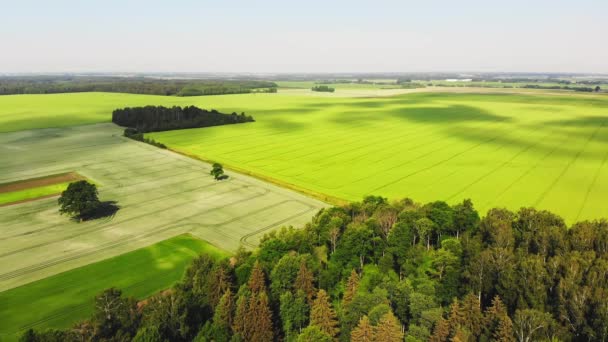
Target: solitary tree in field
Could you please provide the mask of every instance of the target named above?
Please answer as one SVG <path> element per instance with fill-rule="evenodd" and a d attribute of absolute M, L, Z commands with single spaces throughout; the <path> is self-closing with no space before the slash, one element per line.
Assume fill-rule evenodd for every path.
<path fill-rule="evenodd" d="M 60 207 L 59 211 L 63 214 L 64 213 L 81 220 L 92 214 L 100 205 L 100 202 L 98 198 L 98 192 L 95 184 L 90 183 L 85 180 L 70 183 L 67 189 L 63 191 L 58 201 Z"/>
<path fill-rule="evenodd" d="M 226 178 L 226 176 L 224 174 L 223 168 L 221 164 L 217 163 L 215 163 L 212 165 L 212 169 L 210 173 L 210 174 L 214 176 L 215 180 L 221 180 Z"/>
<path fill-rule="evenodd" d="M 600 86 L 596 86 L 595 88 L 595 92 L 599 92 L 601 90 Z"/>

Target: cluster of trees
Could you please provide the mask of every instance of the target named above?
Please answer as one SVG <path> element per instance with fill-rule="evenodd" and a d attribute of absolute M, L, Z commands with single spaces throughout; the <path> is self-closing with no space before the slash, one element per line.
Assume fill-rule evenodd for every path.
<path fill-rule="evenodd" d="M 139 132 L 137 129 L 133 128 L 126 128 L 124 131 L 123 135 L 128 138 L 155 146 L 159 148 L 165 149 L 168 147 L 164 144 L 156 141 L 154 139 L 145 137 L 143 133 Z"/>
<path fill-rule="evenodd" d="M 452 206 L 440 201 L 420 205 L 408 199 L 392 202 L 380 197 L 369 196 L 361 202 L 322 210 L 303 229 L 285 228 L 265 236 L 256 251 L 239 250 L 230 260 L 215 261 L 206 256 L 197 257 L 178 285 L 139 304 L 110 289 L 96 297 L 96 312 L 91 319 L 65 331 L 26 332 L 22 341 L 52 340 L 58 335 L 64 340 L 205 341 L 439 341 L 603 341 L 608 337 L 608 221 L 579 222 L 568 228 L 561 218 L 549 212 L 524 207 L 516 213 L 505 209 L 492 209 L 481 219 L 470 200 Z"/>
<path fill-rule="evenodd" d="M 182 107 L 176 106 L 169 108 L 161 106 L 146 106 L 144 107 L 138 107 L 119 109 L 114 110 L 112 114 L 112 122 L 118 125 L 125 127 L 133 128 L 138 132 L 135 134 L 150 132 L 163 131 L 177 129 L 196 128 L 250 122 L 254 121 L 253 117 L 240 113 L 224 114 L 214 110 L 209 111 L 193 106 Z"/>
<path fill-rule="evenodd" d="M 137 77 L 82 76 L 22 76 L 20 77 L 0 77 L 0 95 L 19 94 L 39 94 L 85 92 L 114 92 L 140 94 L 190 96 L 249 93 L 261 88 L 268 89 L 276 89 L 277 85 L 273 82 L 258 80 L 173 80 Z"/>
<path fill-rule="evenodd" d="M 334 92 L 335 90 L 335 88 L 330 87 L 326 85 L 320 85 L 316 86 L 314 86 L 310 89 L 313 91 L 320 92 Z"/>

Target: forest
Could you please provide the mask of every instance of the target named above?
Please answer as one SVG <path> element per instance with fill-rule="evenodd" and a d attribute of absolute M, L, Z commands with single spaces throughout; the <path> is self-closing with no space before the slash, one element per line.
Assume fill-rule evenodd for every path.
<path fill-rule="evenodd" d="M 196 128 L 250 122 L 254 121 L 253 117 L 245 115 L 244 113 L 238 114 L 234 112 L 231 114 L 224 114 L 212 109 L 209 111 L 193 106 L 180 107 L 176 106 L 170 108 L 161 106 L 145 106 L 143 107 L 130 107 L 114 110 L 112 114 L 112 122 L 120 126 L 132 128 L 137 131 L 125 132 L 125 136 L 129 136 L 137 140 L 138 134 L 152 132 L 164 131 L 177 129 Z"/>
<path fill-rule="evenodd" d="M 326 85 L 319 85 L 311 87 L 311 90 L 317 92 L 334 92 L 335 90 L 335 88 L 330 87 Z"/>
<path fill-rule="evenodd" d="M 258 80 L 176 80 L 145 77 L 87 76 L 18 76 L 13 77 L 0 77 L 0 95 L 23 94 L 41 94 L 87 92 L 110 92 L 155 95 L 192 96 L 230 94 L 258 92 L 276 92 L 277 85 L 273 82 Z"/>
<path fill-rule="evenodd" d="M 525 208 L 515 212 L 495 207 L 481 219 L 470 200 L 451 206 L 442 201 L 420 204 L 408 199 L 391 202 L 382 197 L 368 196 L 361 202 L 322 210 L 303 228 L 286 227 L 266 235 L 254 252 L 241 249 L 231 258 L 218 261 L 204 255 L 196 259 L 176 286 L 143 301 L 123 296 L 119 289 L 108 289 L 95 298 L 95 315 L 67 330 L 25 331 L 21 341 L 129 341 L 367 341 L 606 341 L 608 333 L 608 224 L 606 220 L 580 222 L 568 227 L 561 218 L 547 211 Z"/>

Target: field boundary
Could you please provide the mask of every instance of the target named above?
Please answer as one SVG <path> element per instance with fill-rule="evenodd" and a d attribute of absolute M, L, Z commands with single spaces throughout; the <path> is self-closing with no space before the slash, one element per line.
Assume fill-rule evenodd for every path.
<path fill-rule="evenodd" d="M 50 175 L 31 178 L 14 181 L 0 184 L 0 193 L 5 193 L 36 188 L 48 185 L 60 184 L 69 181 L 73 181 L 86 179 L 87 178 L 81 175 L 76 172 L 65 172 L 67 173 L 62 173 Z"/>
<path fill-rule="evenodd" d="M 279 180 L 275 178 L 263 175 L 229 164 L 224 163 L 222 166 L 227 169 L 245 175 L 289 189 L 333 205 L 345 205 L 351 202 L 349 200 L 329 195 L 323 194 L 323 193 L 307 189 L 291 183 Z M 208 163 L 213 163 L 214 161 L 210 159 L 185 152 L 168 146 L 167 150 L 174 152 L 187 157 L 193 159 Z"/>

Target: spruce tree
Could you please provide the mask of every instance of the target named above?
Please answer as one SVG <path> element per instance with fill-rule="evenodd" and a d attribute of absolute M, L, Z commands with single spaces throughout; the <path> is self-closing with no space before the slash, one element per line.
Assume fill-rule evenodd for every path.
<path fill-rule="evenodd" d="M 358 273 L 353 269 L 347 281 L 346 288 L 343 297 L 342 301 L 342 305 L 345 307 L 349 305 L 352 301 L 357 291 L 360 279 Z"/>
<path fill-rule="evenodd" d="M 306 260 L 303 258 L 301 261 L 300 267 L 297 276 L 295 280 L 294 287 L 295 292 L 299 291 L 299 290 L 305 293 L 309 304 L 311 303 L 315 292 L 314 283 L 314 276 L 312 272 L 308 268 L 306 264 Z"/>
<path fill-rule="evenodd" d="M 392 342 L 402 342 L 404 337 L 400 324 L 397 319 L 391 311 L 388 311 L 380 320 L 375 330 L 375 341 Z"/>
<path fill-rule="evenodd" d="M 213 323 L 216 327 L 224 329 L 228 329 L 233 326 L 234 321 L 234 317 L 233 313 L 234 307 L 234 300 L 231 292 L 228 288 L 225 292 L 219 301 L 214 313 L 213 319 Z"/>
<path fill-rule="evenodd" d="M 375 341 L 374 336 L 374 329 L 371 324 L 369 319 L 365 314 L 359 321 L 358 325 L 352 330 L 351 335 L 351 342 L 370 342 Z"/>
<path fill-rule="evenodd" d="M 499 323 L 497 328 L 494 332 L 492 336 L 493 340 L 500 342 L 510 342 L 514 341 L 513 323 L 510 318 L 506 314 L 500 318 Z"/>
<path fill-rule="evenodd" d="M 249 294 L 247 293 L 241 293 L 238 298 L 236 304 L 236 309 L 233 324 L 232 326 L 233 334 L 242 336 L 246 336 L 246 330 L 247 326 L 246 322 L 248 318 L 247 315 L 248 314 Z"/>
<path fill-rule="evenodd" d="M 452 335 L 453 335 L 458 328 L 463 325 L 463 316 L 459 302 L 457 298 L 454 298 L 454 299 L 450 307 L 450 311 L 448 321 L 449 330 Z"/>
<path fill-rule="evenodd" d="M 337 337 L 339 332 L 338 323 L 335 311 L 332 307 L 327 294 L 323 289 L 320 289 L 317 294 L 317 298 L 313 302 L 310 314 L 310 325 L 316 325 L 324 332 L 333 338 Z"/>
<path fill-rule="evenodd" d="M 259 262 L 260 261 L 256 261 L 254 265 L 248 282 L 248 286 L 252 294 L 256 294 L 262 292 L 266 292 L 266 282 L 264 272 Z"/>
<path fill-rule="evenodd" d="M 513 325 L 511 320 L 508 316 L 507 310 L 499 296 L 494 296 L 491 306 L 486 309 L 484 320 L 484 330 L 486 337 L 490 337 L 497 341 L 513 341 Z"/>
<path fill-rule="evenodd" d="M 449 340 L 450 332 L 450 326 L 448 320 L 441 318 L 435 325 L 433 332 L 433 334 L 428 341 L 433 342 L 442 342 L 447 341 Z"/>
<path fill-rule="evenodd" d="M 213 310 L 217 306 L 219 302 L 221 297 L 232 287 L 232 283 L 229 272 L 227 264 L 223 263 L 217 263 L 214 267 L 210 275 L 208 290 L 209 291 L 208 296 L 209 303 Z"/>
<path fill-rule="evenodd" d="M 266 292 L 260 292 L 251 296 L 249 305 L 245 333 L 244 337 L 246 341 L 259 342 L 272 341 L 274 336 L 272 318 L 272 313 L 270 309 L 268 296 Z"/>
<path fill-rule="evenodd" d="M 468 331 L 472 335 L 476 337 L 480 336 L 483 326 L 483 322 L 484 318 L 481 309 L 481 305 L 479 301 L 478 297 L 471 293 L 467 294 L 462 301 L 461 307 L 463 320 L 462 324 Z"/>

